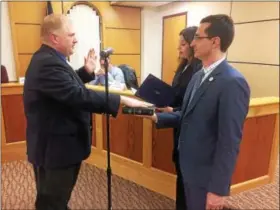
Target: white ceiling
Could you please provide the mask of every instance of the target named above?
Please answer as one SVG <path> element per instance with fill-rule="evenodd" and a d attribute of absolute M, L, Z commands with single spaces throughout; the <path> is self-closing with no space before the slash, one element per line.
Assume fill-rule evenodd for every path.
<path fill-rule="evenodd" d="M 166 4 L 173 2 L 171 1 L 166 1 L 162 2 L 158 1 L 151 2 L 153 1 L 111 1 L 110 4 L 113 5 L 124 6 L 141 7 L 156 7 Z"/>

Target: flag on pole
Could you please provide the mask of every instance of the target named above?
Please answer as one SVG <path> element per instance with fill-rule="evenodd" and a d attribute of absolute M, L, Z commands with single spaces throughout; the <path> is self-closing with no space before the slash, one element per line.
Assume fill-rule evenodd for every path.
<path fill-rule="evenodd" d="M 53 13 L 53 10 L 51 1 L 47 1 L 47 8 L 46 15 L 49 15 Z"/>

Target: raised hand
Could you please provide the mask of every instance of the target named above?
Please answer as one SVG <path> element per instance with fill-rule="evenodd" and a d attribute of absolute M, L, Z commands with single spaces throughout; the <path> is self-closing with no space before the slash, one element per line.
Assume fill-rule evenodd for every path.
<path fill-rule="evenodd" d="M 84 66 L 87 72 L 91 74 L 92 73 L 95 71 L 97 61 L 97 57 L 95 53 L 95 51 L 93 48 L 89 50 L 87 57 L 84 58 Z"/>

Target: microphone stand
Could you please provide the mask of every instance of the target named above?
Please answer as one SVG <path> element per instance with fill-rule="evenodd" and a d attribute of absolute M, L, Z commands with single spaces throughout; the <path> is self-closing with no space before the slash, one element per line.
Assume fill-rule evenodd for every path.
<path fill-rule="evenodd" d="M 111 184 L 111 177 L 112 171 L 111 173 L 110 158 L 110 137 L 109 133 L 110 127 L 110 117 L 108 113 L 106 113 L 106 123 L 107 127 L 106 131 L 107 135 L 107 178 L 108 196 L 108 210 L 110 210 L 112 209 Z M 105 95 L 106 105 L 107 110 L 109 110 L 109 93 L 108 74 L 108 56 L 105 56 L 104 58 L 105 76 Z"/>

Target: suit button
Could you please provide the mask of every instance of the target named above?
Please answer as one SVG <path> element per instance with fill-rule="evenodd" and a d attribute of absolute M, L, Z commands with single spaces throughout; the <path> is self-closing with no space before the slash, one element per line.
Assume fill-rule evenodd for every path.
<path fill-rule="evenodd" d="M 90 126 L 90 130 L 92 130 L 92 128 L 94 127 Z"/>

